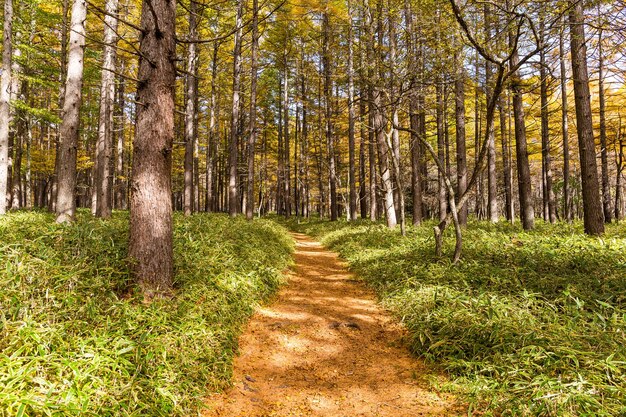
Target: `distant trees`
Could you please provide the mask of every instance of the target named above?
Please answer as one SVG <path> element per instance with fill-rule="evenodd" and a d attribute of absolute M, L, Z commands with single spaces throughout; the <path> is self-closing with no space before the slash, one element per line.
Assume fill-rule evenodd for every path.
<path fill-rule="evenodd" d="M 624 212 L 622 108 L 626 98 L 621 80 L 625 53 L 618 22 L 626 7 L 621 3 L 506 1 L 497 4 L 463 0 L 334 0 L 296 5 L 281 1 L 234 0 L 215 4 L 197 0 L 182 0 L 175 6 L 166 1 L 146 0 L 141 22 L 131 12 L 136 0 L 95 2 L 56 0 L 42 4 L 28 0 L 5 0 L 3 55 L 0 100 L 0 197 L 0 210 L 48 206 L 62 222 L 72 220 L 78 205 L 106 219 L 114 208 L 131 210 L 136 236 L 170 230 L 172 211 L 216 211 L 253 218 L 255 212 L 332 218 L 384 220 L 389 228 L 437 217 L 440 234 L 450 223 L 460 230 L 469 218 L 516 221 L 517 215 L 526 231 L 535 227 L 536 216 L 548 221 L 584 219 L 587 234 L 602 234 L 604 221 L 620 220 Z M 168 20 L 173 8 L 180 17 L 178 30 L 155 17 L 158 8 Z M 169 251 L 166 245 L 148 250 L 162 257 Z M 149 260 L 135 243 L 137 259 Z M 169 54 L 167 69 L 159 54 Z M 159 200 L 158 209 L 145 202 Z"/>

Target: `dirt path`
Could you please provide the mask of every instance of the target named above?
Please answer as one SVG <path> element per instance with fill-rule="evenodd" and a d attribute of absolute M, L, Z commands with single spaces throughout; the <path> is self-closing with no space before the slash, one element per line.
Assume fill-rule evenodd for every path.
<path fill-rule="evenodd" d="M 295 270 L 291 274 L 289 284 L 279 294 L 277 300 L 269 306 L 258 310 L 240 340 L 240 355 L 235 359 L 233 387 L 224 393 L 215 395 L 207 400 L 210 409 L 204 413 L 206 417 L 271 416 L 382 416 L 406 417 L 459 415 L 452 400 L 429 390 L 420 379 L 425 370 L 421 362 L 411 357 L 401 341 L 403 332 L 390 316 L 378 306 L 372 293 L 355 280 L 333 253 L 322 248 L 320 244 L 301 234 L 294 234 L 297 244 L 295 256 Z"/>

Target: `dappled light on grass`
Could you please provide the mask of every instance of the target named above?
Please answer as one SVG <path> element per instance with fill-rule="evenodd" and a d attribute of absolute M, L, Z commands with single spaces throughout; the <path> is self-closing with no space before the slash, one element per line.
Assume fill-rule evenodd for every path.
<path fill-rule="evenodd" d="M 613 416 L 626 414 L 626 238 L 626 225 L 610 225 L 604 238 L 592 238 L 582 235 L 582 225 L 538 223 L 535 232 L 524 232 L 516 225 L 472 222 L 465 233 L 464 255 L 460 263 L 454 266 L 446 257 L 453 250 L 451 241 L 445 248 L 444 258 L 435 258 L 430 225 L 410 230 L 406 238 L 379 225 L 363 222 L 356 223 L 311 221 L 299 224 L 291 222 L 290 227 L 322 238 L 325 245 L 339 252 L 359 275 L 377 290 L 384 304 L 400 316 L 411 333 L 412 347 L 415 353 L 443 366 L 454 378 L 445 388 L 472 398 L 475 407 L 496 415 L 524 416 L 549 415 L 569 416 L 574 415 Z"/>
<path fill-rule="evenodd" d="M 248 222 L 219 215 L 176 216 L 174 237 L 176 269 L 175 297 L 144 304 L 129 282 L 127 255 L 127 214 L 116 213 L 111 221 L 97 220 L 81 211 L 76 224 L 56 225 L 51 215 L 40 213 L 13 213 L 0 219 L 0 265 L 5 266 L 0 276 L 0 312 L 2 319 L 0 346 L 0 416 L 14 416 L 22 409 L 25 415 L 80 416 L 89 415 L 132 416 L 189 416 L 195 411 L 208 390 L 221 388 L 228 383 L 240 325 L 249 317 L 258 302 L 274 293 L 281 281 L 281 272 L 290 260 L 292 242 L 285 230 L 267 221 Z"/>

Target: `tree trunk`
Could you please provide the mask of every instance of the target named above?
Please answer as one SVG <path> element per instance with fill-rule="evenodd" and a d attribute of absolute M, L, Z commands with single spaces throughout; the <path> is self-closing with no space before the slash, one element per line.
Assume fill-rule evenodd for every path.
<path fill-rule="evenodd" d="M 525 120 L 523 105 L 523 101 L 518 70 L 511 74 L 510 85 L 512 96 L 515 131 L 516 153 L 518 177 L 518 183 L 520 206 L 520 217 L 524 231 L 534 229 L 534 208 L 532 200 L 532 194 L 529 161 L 527 146 Z M 512 52 L 510 63 L 512 69 L 519 63 L 518 53 L 516 49 Z M 509 47 L 516 48 L 515 34 L 511 28 L 509 34 Z M 509 9 L 509 3 L 507 0 L 507 9 Z"/>
<path fill-rule="evenodd" d="M 584 224 L 585 233 L 592 235 L 599 235 L 604 233 L 604 220 L 598 178 L 590 99 L 589 82 L 587 67 L 587 54 L 584 29 L 583 7 L 581 2 L 572 1 L 570 5 L 569 19 L 570 35 L 570 43 L 575 99 L 577 126 L 582 181 Z"/>
<path fill-rule="evenodd" d="M 217 98 L 216 83 L 218 60 L 219 42 L 214 42 L 211 66 L 211 91 L 209 117 L 209 129 L 206 154 L 206 169 L 205 202 L 205 211 L 208 212 L 216 211 L 215 181 L 216 173 L 215 167 L 217 158 L 216 150 L 217 150 L 217 136 L 216 116 Z"/>
<path fill-rule="evenodd" d="M 548 219 L 551 223 L 555 223 L 557 219 L 556 206 L 556 198 L 553 188 L 552 167 L 550 149 L 551 148 L 549 134 L 548 91 L 548 83 L 547 79 L 548 75 L 546 68 L 546 52 L 544 48 L 540 52 L 540 77 L 541 81 L 540 90 L 541 118 L 542 154 L 542 166 L 545 179 L 545 198 L 544 203 L 547 205 Z M 543 37 L 544 25 L 541 21 L 542 33 Z"/>
<path fill-rule="evenodd" d="M 113 130 L 113 117 L 115 94 L 115 69 L 118 19 L 114 16 L 118 14 L 118 0 L 110 0 L 105 3 L 106 15 L 104 19 L 104 59 L 102 67 L 98 135 L 94 171 L 95 177 L 96 199 L 95 216 L 103 218 L 110 218 L 112 206 L 111 179 L 111 169 Z"/>
<path fill-rule="evenodd" d="M 445 166 L 445 148 L 443 122 L 444 116 L 444 102 L 442 81 L 438 79 L 436 87 L 436 120 L 437 142 L 437 158 L 441 166 Z M 447 216 L 447 192 L 445 182 L 445 172 L 438 171 L 438 193 L 439 215 L 439 220 L 442 221 Z"/>
<path fill-rule="evenodd" d="M 72 8 L 71 21 L 71 28 L 69 40 L 69 53 L 63 112 L 63 118 L 60 129 L 58 167 L 56 206 L 57 222 L 68 222 L 74 219 L 76 208 L 76 180 L 77 172 L 76 165 L 80 118 L 80 110 L 82 99 L 83 70 L 84 64 L 85 26 L 87 10 L 87 4 L 85 0 L 75 0 Z"/>
<path fill-rule="evenodd" d="M 250 110 L 248 152 L 247 159 L 248 171 L 246 217 L 249 221 L 253 219 L 255 202 L 254 192 L 255 182 L 255 149 L 257 137 L 257 131 L 256 120 L 257 116 L 256 111 L 257 81 L 257 66 L 259 42 L 258 41 L 258 0 L 253 0 L 252 37 L 251 64 Z"/>
<path fill-rule="evenodd" d="M 353 221 L 357 219 L 357 201 L 356 178 L 355 143 L 355 108 L 354 103 L 355 99 L 354 84 L 354 66 L 353 37 L 352 12 L 350 0 L 348 0 L 348 37 L 348 126 L 349 170 L 349 219 Z"/>
<path fill-rule="evenodd" d="M 562 134 L 563 156 L 563 211 L 564 219 L 568 222 L 572 222 L 571 201 L 571 193 L 569 185 L 570 170 L 569 165 L 570 161 L 569 148 L 568 110 L 567 89 L 567 84 L 565 60 L 564 32 L 565 28 L 565 18 L 563 18 L 563 24 L 559 34 L 559 57 L 561 77 L 560 76 L 561 98 L 561 118 Z"/>
<path fill-rule="evenodd" d="M 462 196 L 467 188 L 467 164 L 466 141 L 465 118 L 465 80 L 462 65 L 459 64 L 457 76 L 455 80 L 455 106 L 456 128 L 456 154 L 457 176 L 457 195 Z M 465 226 L 467 223 L 468 210 L 466 204 L 458 211 L 458 218 L 460 226 Z"/>
<path fill-rule="evenodd" d="M 323 37 L 322 43 L 323 51 L 324 85 L 325 109 L 325 120 L 326 124 L 325 130 L 328 149 L 329 171 L 330 197 L 331 222 L 338 220 L 337 182 L 337 174 L 335 158 L 335 148 L 333 131 L 332 126 L 332 109 L 331 98 L 332 94 L 331 67 L 331 58 L 329 49 L 330 35 L 330 24 L 328 10 L 323 13 L 323 21 L 322 25 Z"/>
<path fill-rule="evenodd" d="M 171 295 L 173 281 L 173 244 L 171 186 L 171 169 L 175 108 L 174 97 L 176 72 L 175 65 L 175 2 L 168 0 L 144 0 L 142 5 L 141 22 L 143 33 L 140 44 L 141 57 L 139 63 L 137 93 L 137 121 L 132 168 L 130 208 L 130 225 L 129 256 L 132 262 L 132 273 L 146 299 Z"/>
<path fill-rule="evenodd" d="M 601 159 L 602 197 L 604 219 L 605 223 L 611 223 L 612 219 L 611 197 L 610 190 L 607 141 L 606 124 L 606 108 L 604 82 L 604 71 L 603 36 L 603 31 L 601 28 L 598 32 L 599 75 L 598 90 L 599 103 L 600 133 Z"/>
<path fill-rule="evenodd" d="M 10 112 L 11 78 L 12 52 L 12 33 L 13 11 L 13 0 L 5 0 L 4 5 L 4 22 L 2 64 L 2 71 L 0 79 L 0 215 L 4 215 L 7 211 L 8 203 L 7 199 L 9 167 L 8 163 L 9 153 L 9 132 Z"/>
<path fill-rule="evenodd" d="M 495 139 L 495 134 L 493 126 L 488 126 L 491 133 L 488 139 L 488 214 L 491 222 L 495 223 L 499 221 L 497 194 L 497 179 L 496 162 Z M 493 89 L 490 85 L 493 71 L 492 64 L 487 61 L 486 66 L 485 89 L 488 102 L 493 94 Z M 487 2 L 484 6 L 485 27 L 486 39 L 490 39 L 492 30 L 491 23 L 491 10 Z"/>
<path fill-rule="evenodd" d="M 184 162 L 184 213 L 186 217 L 193 213 L 195 206 L 194 202 L 195 198 L 194 185 L 194 159 L 197 137 L 196 127 L 197 79 L 197 45 L 195 42 L 198 36 L 197 31 L 197 15 L 198 9 L 196 0 L 190 0 L 188 23 L 189 25 L 189 34 L 188 38 L 190 42 L 187 49 L 187 67 L 186 80 L 184 130 L 185 153 Z"/>
<path fill-rule="evenodd" d="M 229 150 L 229 181 L 228 186 L 229 216 L 234 217 L 239 213 L 239 196 L 237 184 L 238 168 L 238 147 L 239 125 L 240 96 L 242 64 L 241 54 L 242 50 L 243 22 L 243 16 L 245 0 L 238 0 L 238 7 L 235 25 L 236 29 L 234 44 L 233 63 L 233 96 L 231 120 Z"/>

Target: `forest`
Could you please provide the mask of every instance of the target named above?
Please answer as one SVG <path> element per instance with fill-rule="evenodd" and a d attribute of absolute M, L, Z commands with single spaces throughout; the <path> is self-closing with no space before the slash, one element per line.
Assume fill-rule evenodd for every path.
<path fill-rule="evenodd" d="M 622 116 L 626 99 L 626 2 L 595 0 L 3 0 L 0 97 L 0 416 L 292 416 L 452 416 L 626 416 L 626 203 L 624 178 L 626 146 Z"/>

